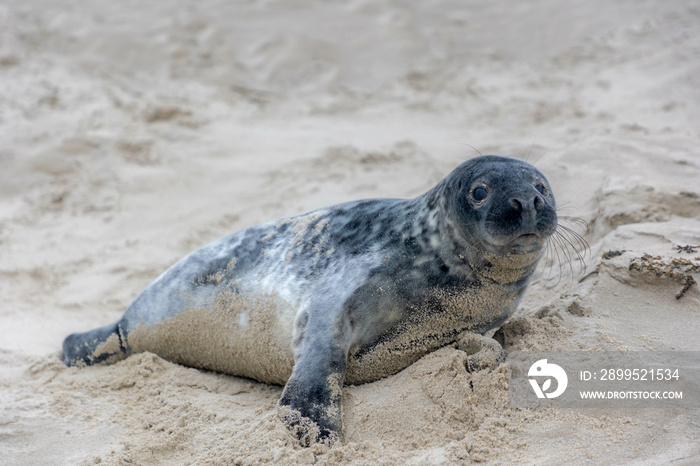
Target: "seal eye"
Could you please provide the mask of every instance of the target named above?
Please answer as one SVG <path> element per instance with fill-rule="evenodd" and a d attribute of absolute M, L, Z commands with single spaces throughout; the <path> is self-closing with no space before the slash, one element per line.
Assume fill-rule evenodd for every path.
<path fill-rule="evenodd" d="M 472 197 L 476 202 L 480 202 L 487 198 L 488 193 L 487 189 L 481 186 L 480 186 L 475 189 L 474 189 L 472 193 Z"/>
<path fill-rule="evenodd" d="M 545 195 L 546 191 L 546 187 L 541 183 L 537 183 L 536 185 L 535 183 L 535 188 L 540 194 Z"/>

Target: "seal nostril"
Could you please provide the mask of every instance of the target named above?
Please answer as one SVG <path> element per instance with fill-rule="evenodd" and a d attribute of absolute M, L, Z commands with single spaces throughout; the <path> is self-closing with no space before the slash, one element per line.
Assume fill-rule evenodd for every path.
<path fill-rule="evenodd" d="M 521 199 L 516 198 L 512 198 L 510 201 L 511 205 L 520 212 L 522 212 L 526 203 L 526 202 Z"/>
<path fill-rule="evenodd" d="M 545 206 L 545 202 L 542 196 L 536 196 L 534 199 L 534 205 L 536 209 L 540 209 L 544 207 Z"/>

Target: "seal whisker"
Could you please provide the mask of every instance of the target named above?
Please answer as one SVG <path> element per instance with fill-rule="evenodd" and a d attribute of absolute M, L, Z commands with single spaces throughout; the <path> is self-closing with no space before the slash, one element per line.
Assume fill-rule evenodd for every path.
<path fill-rule="evenodd" d="M 476 151 L 479 155 L 483 157 L 483 154 L 475 147 L 467 143 L 462 143 L 460 144 L 465 145 L 471 148 Z"/>
<path fill-rule="evenodd" d="M 545 259 L 544 263 L 547 264 L 547 270 L 548 270 L 546 278 L 548 280 L 552 277 L 553 264 L 556 262 L 558 265 L 560 263 L 556 249 L 556 245 L 552 244 L 553 239 L 550 237 L 547 242 L 545 253 Z"/>
<path fill-rule="evenodd" d="M 580 226 L 584 228 L 584 233 L 588 231 L 589 225 L 588 227 L 588 222 L 583 219 L 583 218 L 572 216 L 559 216 L 558 219 L 566 222 L 575 224 Z"/>
<path fill-rule="evenodd" d="M 567 234 L 569 238 L 573 238 L 574 242 L 578 244 L 577 250 L 582 250 L 584 258 L 590 254 L 590 246 L 583 236 L 572 228 L 559 223 L 557 228 L 560 228 Z M 578 226 L 584 230 L 584 234 L 588 233 L 589 227 L 588 223 L 583 218 L 572 216 L 560 216 L 559 220 L 569 224 Z"/>
<path fill-rule="evenodd" d="M 564 265 L 566 264 L 569 266 L 572 276 L 573 274 L 573 267 L 571 263 L 571 258 L 569 253 L 563 242 L 559 235 L 555 233 L 550 239 L 552 243 L 548 243 L 548 247 L 551 244 L 554 252 L 557 258 L 558 269 L 559 271 L 559 276 L 555 285 L 555 286 L 559 284 L 564 275 L 563 270 Z M 562 260 L 562 256 L 568 260 L 564 261 Z"/>
<path fill-rule="evenodd" d="M 548 150 L 541 155 L 533 162 L 532 163 L 533 166 L 538 166 L 539 162 L 548 154 L 549 154 L 550 150 Z"/>
<path fill-rule="evenodd" d="M 572 263 L 575 256 L 579 267 L 579 272 L 583 272 L 586 267 L 586 258 L 590 253 L 590 248 L 584 238 L 578 233 L 572 229 L 561 224 L 558 224 L 557 229 L 552 237 L 550 237 L 551 242 L 548 242 L 548 247 L 551 245 L 556 255 L 561 275 L 565 262 L 569 267 L 572 279 L 576 274 Z M 566 260 L 562 261 L 563 256 Z"/>
<path fill-rule="evenodd" d="M 559 215 L 558 220 L 557 231 L 561 230 L 561 234 L 566 236 L 574 250 L 579 251 L 583 251 L 582 259 L 590 255 L 590 246 L 583 236 L 585 234 L 589 231 L 589 225 L 587 221 L 580 217 L 574 216 L 563 216 Z M 580 233 L 573 228 L 569 226 L 562 224 L 562 222 L 575 226 L 583 230 L 583 233 Z"/>
<path fill-rule="evenodd" d="M 574 256 L 581 262 L 583 262 L 583 258 L 580 252 L 576 248 L 572 241 L 568 238 L 564 232 L 559 229 L 555 234 L 556 238 L 558 239 L 563 250 L 567 256 L 569 260 L 568 261 L 572 274 L 574 273 L 572 263 Z"/>
<path fill-rule="evenodd" d="M 529 162 L 529 158 L 531 154 L 535 144 L 536 140 L 536 138 L 533 138 L 533 141 L 524 159 L 525 162 Z"/>
<path fill-rule="evenodd" d="M 555 286 L 559 284 L 564 275 L 562 271 L 564 262 L 561 258 L 561 254 L 563 254 L 563 250 L 561 249 L 560 240 L 554 235 L 549 238 L 547 246 L 548 251 L 551 251 L 552 263 L 549 267 L 549 273 L 546 279 L 550 279 L 552 275 L 552 271 L 554 270 L 554 264 L 556 263 L 558 267 L 559 275 L 554 285 Z"/>
<path fill-rule="evenodd" d="M 566 211 L 575 210 L 575 207 L 571 205 L 567 202 L 568 203 L 561 204 L 557 206 L 557 212 L 558 214 L 563 211 Z"/>
<path fill-rule="evenodd" d="M 579 265 L 579 272 L 585 271 L 586 265 L 586 258 L 590 256 L 590 246 L 582 235 L 573 228 L 565 224 L 573 225 L 586 231 L 588 230 L 588 224 L 584 219 L 574 216 L 559 216 L 556 231 L 548 240 L 547 245 L 546 257 L 551 259 L 552 264 L 547 279 L 551 278 L 551 271 L 553 267 L 553 262 L 558 263 L 559 277 L 555 285 L 559 283 L 564 274 L 563 268 L 568 265 L 572 280 L 576 275 L 573 265 L 574 257 Z M 558 210 L 562 210 L 561 206 Z"/>
<path fill-rule="evenodd" d="M 577 232 L 570 228 L 563 225 L 560 225 L 559 227 L 561 235 L 566 238 L 567 241 L 577 253 L 580 253 L 581 260 L 585 259 L 590 253 L 590 247 L 585 239 Z"/>

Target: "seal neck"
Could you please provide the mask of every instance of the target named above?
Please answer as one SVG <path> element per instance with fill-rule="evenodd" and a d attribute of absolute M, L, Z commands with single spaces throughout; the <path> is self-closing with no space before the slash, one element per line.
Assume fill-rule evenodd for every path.
<path fill-rule="evenodd" d="M 518 255 L 499 256 L 488 252 L 482 251 L 482 255 L 484 262 L 484 266 L 478 269 L 477 274 L 501 284 L 512 283 L 516 283 L 523 287 L 527 285 L 539 261 L 543 254 L 542 252 Z"/>

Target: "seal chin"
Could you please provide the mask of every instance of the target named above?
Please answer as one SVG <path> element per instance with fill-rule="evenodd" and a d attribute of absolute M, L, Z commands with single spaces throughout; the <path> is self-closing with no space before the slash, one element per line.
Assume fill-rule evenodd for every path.
<path fill-rule="evenodd" d="M 527 234 L 519 236 L 508 242 L 484 244 L 482 251 L 483 257 L 492 264 L 505 269 L 524 269 L 529 267 L 536 263 L 542 256 L 546 247 L 546 240 L 534 234 Z"/>
<path fill-rule="evenodd" d="M 524 233 L 514 237 L 498 238 L 489 238 L 485 245 L 488 252 L 499 256 L 530 255 L 540 253 L 546 248 L 546 239 L 535 233 Z"/>
<path fill-rule="evenodd" d="M 544 249 L 546 245 L 546 240 L 533 233 L 528 233 L 519 236 L 509 244 L 509 254 L 530 254 L 538 252 Z"/>

